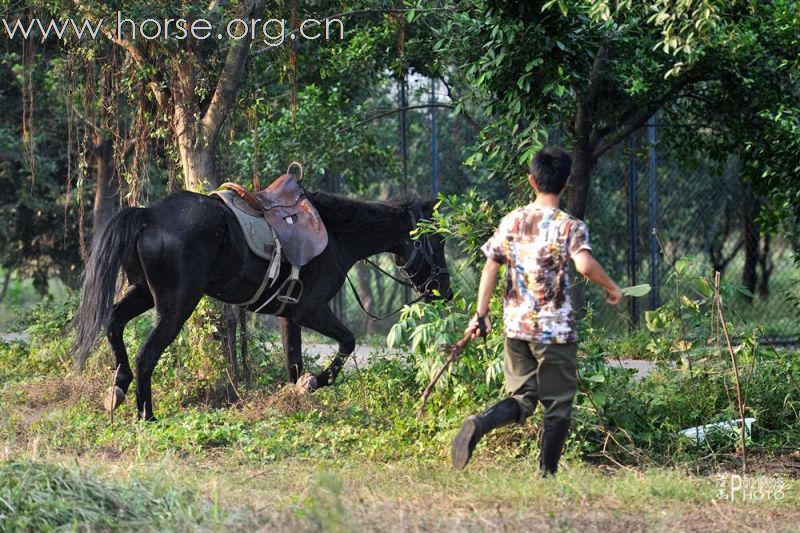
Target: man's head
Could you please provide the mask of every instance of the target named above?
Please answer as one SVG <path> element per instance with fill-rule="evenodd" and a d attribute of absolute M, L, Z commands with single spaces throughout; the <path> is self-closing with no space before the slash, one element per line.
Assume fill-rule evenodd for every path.
<path fill-rule="evenodd" d="M 570 173 L 571 165 L 571 158 L 569 154 L 560 147 L 553 145 L 546 145 L 533 157 L 530 166 L 530 172 L 529 181 L 536 191 L 540 193 L 551 194 L 561 194 L 565 187 Z"/>

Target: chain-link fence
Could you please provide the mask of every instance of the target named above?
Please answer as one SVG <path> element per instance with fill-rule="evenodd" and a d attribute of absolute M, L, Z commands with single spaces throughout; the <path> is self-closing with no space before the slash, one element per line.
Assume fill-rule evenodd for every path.
<path fill-rule="evenodd" d="M 613 277 L 623 286 L 649 282 L 654 289 L 646 298 L 634 299 L 623 309 L 611 309 L 603 303 L 602 294 L 594 288 L 587 289 L 587 300 L 594 309 L 599 321 L 611 329 L 621 329 L 643 319 L 642 313 L 677 295 L 671 276 L 677 260 L 684 257 L 694 258 L 698 273 L 720 272 L 727 283 L 740 285 L 753 295 L 727 300 L 725 310 L 735 323 L 748 327 L 761 326 L 767 335 L 778 340 L 796 341 L 800 332 L 800 316 L 796 304 L 800 291 L 800 264 L 797 260 L 799 245 L 781 234 L 763 234 L 759 225 L 761 202 L 741 179 L 741 165 L 738 157 L 730 157 L 723 167 L 701 158 L 690 166 L 679 167 L 655 141 L 662 128 L 649 127 L 631 140 L 628 145 L 602 163 L 596 175 L 596 188 L 586 217 L 596 254 Z"/>

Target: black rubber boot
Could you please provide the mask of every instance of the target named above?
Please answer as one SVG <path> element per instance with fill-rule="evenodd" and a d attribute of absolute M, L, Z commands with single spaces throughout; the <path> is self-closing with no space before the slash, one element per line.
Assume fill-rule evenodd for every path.
<path fill-rule="evenodd" d="M 542 440 L 540 446 L 540 470 L 544 476 L 555 475 L 558 469 L 558 465 L 569 430 L 571 421 L 560 419 L 558 420 L 545 420 L 544 424 Z"/>
<path fill-rule="evenodd" d="M 452 443 L 451 456 L 453 466 L 457 469 L 463 469 L 469 461 L 476 445 L 483 436 L 493 429 L 518 421 L 520 414 L 520 408 L 518 402 L 511 397 L 495 404 L 482 414 L 468 417 L 462 424 L 459 432 Z"/>

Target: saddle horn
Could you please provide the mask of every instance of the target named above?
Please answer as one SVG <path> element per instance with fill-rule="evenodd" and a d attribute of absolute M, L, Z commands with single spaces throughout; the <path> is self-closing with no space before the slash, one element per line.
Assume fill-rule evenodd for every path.
<path fill-rule="evenodd" d="M 287 169 L 287 174 L 292 174 L 298 176 L 297 179 L 298 181 L 302 181 L 304 173 L 302 164 L 298 161 L 295 161 L 291 162 Z M 297 167 L 299 170 L 299 175 L 292 172 L 292 167 Z"/>

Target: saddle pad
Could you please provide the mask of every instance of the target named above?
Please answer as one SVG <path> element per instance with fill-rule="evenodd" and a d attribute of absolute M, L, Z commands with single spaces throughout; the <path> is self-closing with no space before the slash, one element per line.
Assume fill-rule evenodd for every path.
<path fill-rule="evenodd" d="M 230 208 L 239 223 L 249 248 L 258 256 L 268 261 L 272 259 L 275 248 L 275 242 L 272 228 L 268 224 L 261 213 L 252 208 L 235 192 L 231 190 L 219 190 L 209 193 L 218 197 L 224 204 Z"/>

